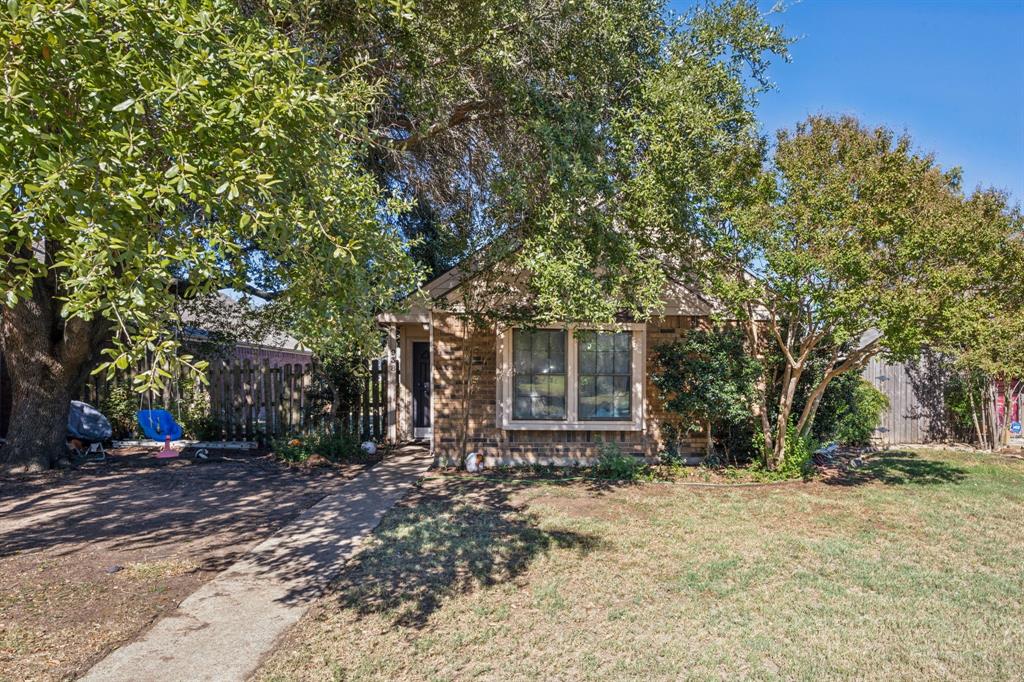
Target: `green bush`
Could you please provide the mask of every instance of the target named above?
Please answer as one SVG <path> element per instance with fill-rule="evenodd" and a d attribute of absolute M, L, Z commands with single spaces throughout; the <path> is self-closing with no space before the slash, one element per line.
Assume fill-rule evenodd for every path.
<path fill-rule="evenodd" d="M 220 421 L 210 414 L 210 404 L 209 393 L 198 380 L 189 378 L 183 381 L 180 387 L 180 398 L 177 405 L 177 420 L 182 427 L 187 438 L 203 441 L 220 439 L 222 429 Z"/>
<path fill-rule="evenodd" d="M 355 434 L 338 432 L 334 433 L 314 434 L 307 436 L 300 435 L 278 439 L 272 444 L 274 455 L 285 461 L 298 463 L 305 461 L 314 455 L 319 455 L 333 462 L 362 462 L 375 461 L 378 455 L 370 456 L 363 452 L 359 438 Z"/>
<path fill-rule="evenodd" d="M 656 347 L 651 378 L 662 399 L 665 409 L 673 416 L 662 425 L 666 443 L 665 460 L 671 462 L 680 460 L 678 441 L 691 432 L 702 432 L 709 428 L 714 442 L 726 458 L 735 461 L 745 460 L 753 454 L 751 442 L 752 432 L 751 406 L 757 396 L 757 382 L 763 372 L 760 362 L 748 353 L 744 335 L 737 329 L 722 327 L 710 330 L 694 329 L 680 340 Z"/>
<path fill-rule="evenodd" d="M 787 429 L 784 456 L 782 465 L 778 471 L 782 478 L 789 479 L 809 476 L 812 469 L 812 457 L 815 447 L 811 438 L 799 436 L 794 426 L 790 425 Z"/>
<path fill-rule="evenodd" d="M 112 427 L 112 437 L 119 440 L 131 438 L 139 433 L 136 414 L 139 408 L 139 395 L 127 384 L 117 384 L 109 387 L 97 408 L 106 416 Z"/>
<path fill-rule="evenodd" d="M 978 369 L 968 369 L 953 373 L 944 387 L 943 398 L 946 409 L 950 417 L 951 427 L 954 436 L 963 440 L 976 441 L 974 421 L 989 398 L 984 394 L 990 378 Z"/>
<path fill-rule="evenodd" d="M 757 479 L 764 481 L 776 481 L 809 478 L 813 472 L 813 452 L 816 444 L 812 438 L 798 436 L 795 425 L 791 424 L 787 427 L 783 461 L 781 465 L 777 470 L 767 470 L 763 459 L 752 466 L 751 471 Z M 762 434 L 758 433 L 755 438 L 763 451 L 764 439 Z"/>
<path fill-rule="evenodd" d="M 594 478 L 606 480 L 642 480 L 648 472 L 648 466 L 642 461 L 632 455 L 623 453 L 616 443 L 603 443 L 600 449 L 598 460 L 592 471 Z"/>
<path fill-rule="evenodd" d="M 823 396 L 819 406 L 813 427 L 813 435 L 816 440 L 823 443 L 834 442 L 844 445 L 860 446 L 869 444 L 882 415 L 889 403 L 885 395 L 857 374 L 852 372 L 839 376 L 830 383 Z"/>

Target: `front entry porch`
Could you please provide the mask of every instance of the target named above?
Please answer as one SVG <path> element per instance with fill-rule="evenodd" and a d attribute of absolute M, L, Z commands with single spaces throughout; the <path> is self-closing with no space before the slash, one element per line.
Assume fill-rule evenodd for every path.
<path fill-rule="evenodd" d="M 389 370 L 387 375 L 388 417 L 387 439 L 395 444 L 414 441 L 431 443 L 433 419 L 433 396 L 432 331 L 429 313 L 413 312 L 399 315 L 382 315 L 380 321 L 387 329 Z"/>

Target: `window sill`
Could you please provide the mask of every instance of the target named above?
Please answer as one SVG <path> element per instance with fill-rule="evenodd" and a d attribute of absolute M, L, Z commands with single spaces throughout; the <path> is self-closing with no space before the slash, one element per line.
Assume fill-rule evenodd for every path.
<path fill-rule="evenodd" d="M 563 421 L 538 420 L 534 421 L 505 421 L 500 428 L 507 431 L 512 430 L 560 431 L 642 431 L 642 424 L 637 421 Z"/>

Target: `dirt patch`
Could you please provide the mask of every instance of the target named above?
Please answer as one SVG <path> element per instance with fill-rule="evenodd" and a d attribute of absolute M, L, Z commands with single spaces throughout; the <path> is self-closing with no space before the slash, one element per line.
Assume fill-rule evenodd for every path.
<path fill-rule="evenodd" d="M 250 548 L 364 469 L 366 465 L 345 465 L 310 470 L 283 466 L 266 454 L 229 451 L 204 461 L 192 459 L 157 460 L 142 450 L 113 451 L 105 462 L 91 462 L 76 470 L 18 478 L 0 478 L 0 680 L 42 680 L 71 679 L 118 645 L 128 641 Z"/>

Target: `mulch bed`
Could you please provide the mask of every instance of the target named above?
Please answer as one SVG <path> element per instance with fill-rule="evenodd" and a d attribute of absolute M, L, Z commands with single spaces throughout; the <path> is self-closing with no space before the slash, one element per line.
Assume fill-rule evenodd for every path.
<path fill-rule="evenodd" d="M 310 468 L 284 466 L 264 451 L 211 451 L 209 460 L 187 458 L 156 460 L 148 450 L 130 449 L 110 451 L 105 462 L 88 462 L 74 469 L 0 480 L 0 680 L 72 679 L 115 647 L 135 637 L 153 621 L 250 548 L 366 468 L 368 463 Z"/>

